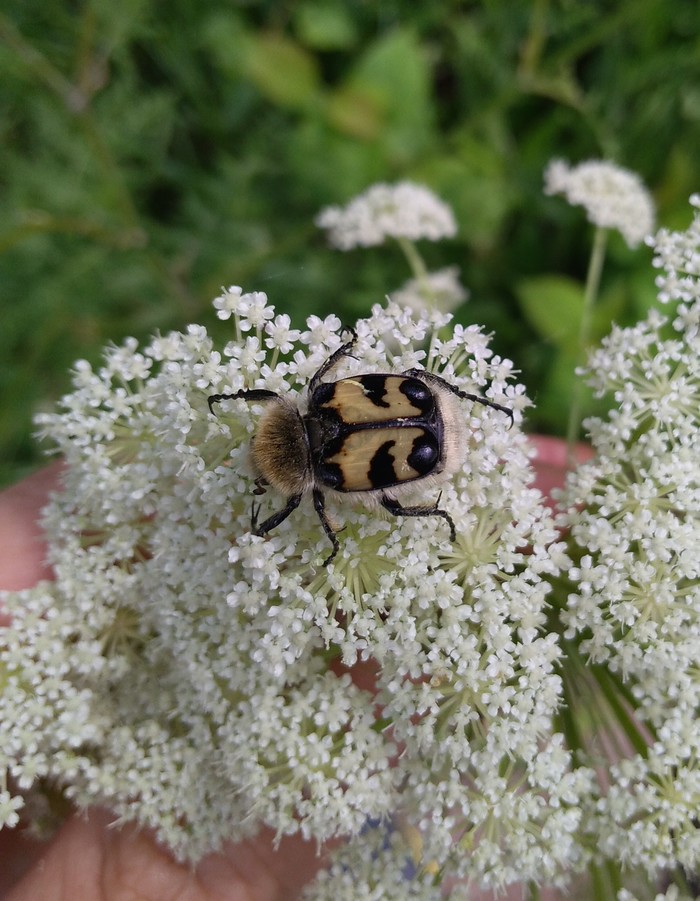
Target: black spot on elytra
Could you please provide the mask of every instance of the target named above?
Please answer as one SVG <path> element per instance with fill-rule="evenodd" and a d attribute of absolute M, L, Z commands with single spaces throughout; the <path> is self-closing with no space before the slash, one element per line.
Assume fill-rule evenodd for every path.
<path fill-rule="evenodd" d="M 390 451 L 395 444 L 395 440 L 388 440 L 381 445 L 375 453 L 372 458 L 369 469 L 369 481 L 374 488 L 380 488 L 397 484 L 397 478 L 394 466 L 394 461 Z"/>
<path fill-rule="evenodd" d="M 435 436 L 426 433 L 415 439 L 413 443 L 411 451 L 407 457 L 407 461 L 412 468 L 422 476 L 428 474 L 433 471 L 439 461 L 440 451 L 438 442 Z"/>
<path fill-rule="evenodd" d="M 390 407 L 389 402 L 385 399 L 386 391 L 386 376 L 379 374 L 369 374 L 362 377 L 362 384 L 365 395 L 375 406 L 386 408 Z"/>
<path fill-rule="evenodd" d="M 418 379 L 407 377 L 402 380 L 400 387 L 400 391 L 411 401 L 412 405 L 425 414 L 429 413 L 433 409 L 434 403 L 433 395 L 429 387 Z"/>

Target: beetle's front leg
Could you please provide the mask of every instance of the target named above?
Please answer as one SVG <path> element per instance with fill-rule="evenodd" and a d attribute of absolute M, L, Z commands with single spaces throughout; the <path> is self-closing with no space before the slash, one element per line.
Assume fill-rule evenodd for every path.
<path fill-rule="evenodd" d="M 258 524 L 257 520 L 260 509 L 260 505 L 253 504 L 251 516 L 251 529 L 252 533 L 260 538 L 282 523 L 299 505 L 302 498 L 302 494 L 295 494 L 288 498 L 286 506 L 281 510 L 267 518 L 262 523 Z"/>
<path fill-rule="evenodd" d="M 331 525 L 325 512 L 325 499 L 322 491 L 317 488 L 313 488 L 313 500 L 315 509 L 323 527 L 325 533 L 333 545 L 333 549 L 329 557 L 324 561 L 323 565 L 326 566 L 332 561 L 338 552 L 339 548 L 339 544 L 336 533 Z"/>

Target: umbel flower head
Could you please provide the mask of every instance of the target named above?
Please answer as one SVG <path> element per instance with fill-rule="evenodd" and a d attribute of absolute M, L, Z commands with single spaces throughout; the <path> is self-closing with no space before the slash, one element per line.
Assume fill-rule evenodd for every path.
<path fill-rule="evenodd" d="M 551 879 L 584 859 L 572 837 L 578 825 L 578 796 L 587 784 L 551 727 L 560 692 L 556 641 L 545 630 L 546 581 L 568 565 L 551 520 L 531 479 L 526 438 L 517 426 L 525 399 L 511 378 L 511 363 L 494 356 L 478 327 L 447 329 L 448 315 L 415 316 L 393 303 L 356 324 L 358 344 L 334 378 L 370 371 L 399 372 L 417 365 L 514 409 L 515 426 L 499 411 L 463 400 L 468 436 L 464 466 L 442 489 L 441 504 L 455 519 L 455 542 L 441 517 L 395 518 L 327 497 L 342 547 L 326 568 L 327 542 L 309 499 L 265 538 L 250 534 L 253 478 L 247 449 L 261 408 L 243 400 L 228 401 L 212 416 L 206 396 L 256 387 L 280 393 L 304 406 L 307 381 L 342 341 L 339 319 L 311 317 L 301 332 L 270 306 L 265 295 L 232 288 L 214 302 L 221 318 L 232 320 L 232 341 L 219 353 L 203 327 L 157 337 L 141 350 L 133 340 L 107 350 L 101 368 L 76 364 L 73 391 L 40 426 L 66 459 L 64 484 L 45 514 L 56 581 L 4 598 L 14 622 L 1 632 L 0 768 L 24 794 L 48 780 L 77 805 L 104 804 L 120 816 L 152 827 L 178 857 L 192 859 L 267 826 L 280 835 L 298 833 L 321 842 L 339 836 L 347 839 L 335 863 L 310 891 L 314 898 L 339 898 L 350 871 L 379 898 L 396 898 L 396 873 L 406 880 L 405 897 L 436 897 L 442 875 L 463 876 L 488 884 Z M 372 660 L 377 674 L 373 692 L 354 683 L 349 668 L 359 660 Z M 0 825 L 15 823 L 19 803 L 2 775 Z M 269 491 L 258 501 L 278 510 L 282 500 Z"/>
<path fill-rule="evenodd" d="M 579 563 L 569 571 L 570 591 L 563 619 L 566 639 L 577 643 L 582 654 L 623 682 L 647 737 L 638 753 L 613 764 L 606 775 L 610 788 L 591 814 L 590 828 L 598 837 L 600 853 L 634 870 L 646 869 L 652 877 L 677 865 L 696 875 L 700 869 L 700 832 L 696 813 L 700 807 L 700 685 L 698 663 L 700 652 L 700 307 L 697 288 L 700 253 L 700 222 L 697 217 L 687 232 L 661 231 L 653 242 L 661 301 L 678 303 L 678 312 L 671 324 L 655 310 L 633 328 L 616 328 L 590 358 L 589 378 L 599 395 L 611 396 L 614 408 L 607 419 L 591 419 L 586 423 L 596 456 L 569 476 L 561 523 L 571 530 L 572 552 Z"/>
<path fill-rule="evenodd" d="M 412 241 L 424 239 L 435 241 L 456 235 L 457 227 L 452 210 L 427 187 L 406 181 L 392 185 L 383 183 L 374 184 L 343 207 L 331 206 L 321 211 L 316 220 L 317 226 L 328 230 L 329 240 L 332 245 L 341 250 L 379 245 L 385 242 L 387 238 Z"/>
<path fill-rule="evenodd" d="M 563 160 L 551 160 L 545 171 L 545 194 L 563 194 L 570 204 L 583 206 L 590 222 L 602 229 L 618 229 L 631 249 L 639 244 L 653 232 L 655 218 L 654 205 L 650 194 L 637 174 L 607 160 L 589 160 L 572 167 Z"/>

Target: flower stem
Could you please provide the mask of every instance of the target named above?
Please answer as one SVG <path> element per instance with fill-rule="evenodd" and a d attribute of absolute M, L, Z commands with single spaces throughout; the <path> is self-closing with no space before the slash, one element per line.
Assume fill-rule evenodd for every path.
<path fill-rule="evenodd" d="M 595 231 L 592 250 L 587 273 L 583 306 L 579 331 L 578 365 L 584 364 L 590 339 L 593 308 L 598 295 L 607 239 L 608 230 L 599 226 Z M 575 444 L 578 437 L 581 423 L 584 384 L 578 377 L 574 382 L 567 431 L 567 465 L 570 470 L 575 467 Z"/>
<path fill-rule="evenodd" d="M 405 238 L 397 238 L 397 241 L 408 262 L 409 266 L 414 277 L 419 280 L 423 280 L 427 274 L 427 269 L 424 261 L 413 242 Z"/>

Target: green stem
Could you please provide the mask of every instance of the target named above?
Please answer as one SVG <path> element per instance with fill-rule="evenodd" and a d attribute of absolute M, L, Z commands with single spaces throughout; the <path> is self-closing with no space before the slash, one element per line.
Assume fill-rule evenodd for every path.
<path fill-rule="evenodd" d="M 413 242 L 405 238 L 398 238 L 397 241 L 407 260 L 414 277 L 419 280 L 425 279 L 428 271 L 424 261 Z"/>
<path fill-rule="evenodd" d="M 598 226 L 595 233 L 585 286 L 584 301 L 579 331 L 578 365 L 583 364 L 586 359 L 590 338 L 593 309 L 598 295 L 607 239 L 608 230 Z M 581 423 L 584 386 L 583 381 L 577 377 L 574 382 L 567 431 L 567 463 L 569 470 L 575 467 L 574 447 L 578 438 Z"/>
<path fill-rule="evenodd" d="M 562 673 L 566 701 L 559 714 L 559 721 L 571 751 L 583 752 L 584 757 L 604 753 L 606 748 L 611 749 L 612 759 L 618 759 L 635 753 L 644 757 L 655 736 L 647 724 L 637 719 L 634 714 L 635 706 L 631 692 L 624 683 L 601 664 L 591 664 L 585 661 L 575 643 L 562 639 L 565 662 Z M 594 751 L 594 744 L 599 747 Z"/>
<path fill-rule="evenodd" d="M 0 39 L 15 53 L 16 57 L 30 76 L 34 76 L 60 98 L 67 108 L 71 108 L 78 100 L 74 86 L 43 54 L 38 51 L 25 39 L 12 21 L 3 14 L 0 18 Z"/>
<path fill-rule="evenodd" d="M 614 901 L 617 897 L 622 884 L 619 871 L 612 862 L 608 861 L 600 864 L 590 864 L 589 871 L 591 895 L 596 901 Z"/>
<path fill-rule="evenodd" d="M 536 0 L 532 3 L 528 34 L 522 44 L 519 65 L 519 75 L 532 78 L 536 76 L 538 71 L 549 32 L 548 23 L 550 12 L 550 5 L 549 0 Z"/>

